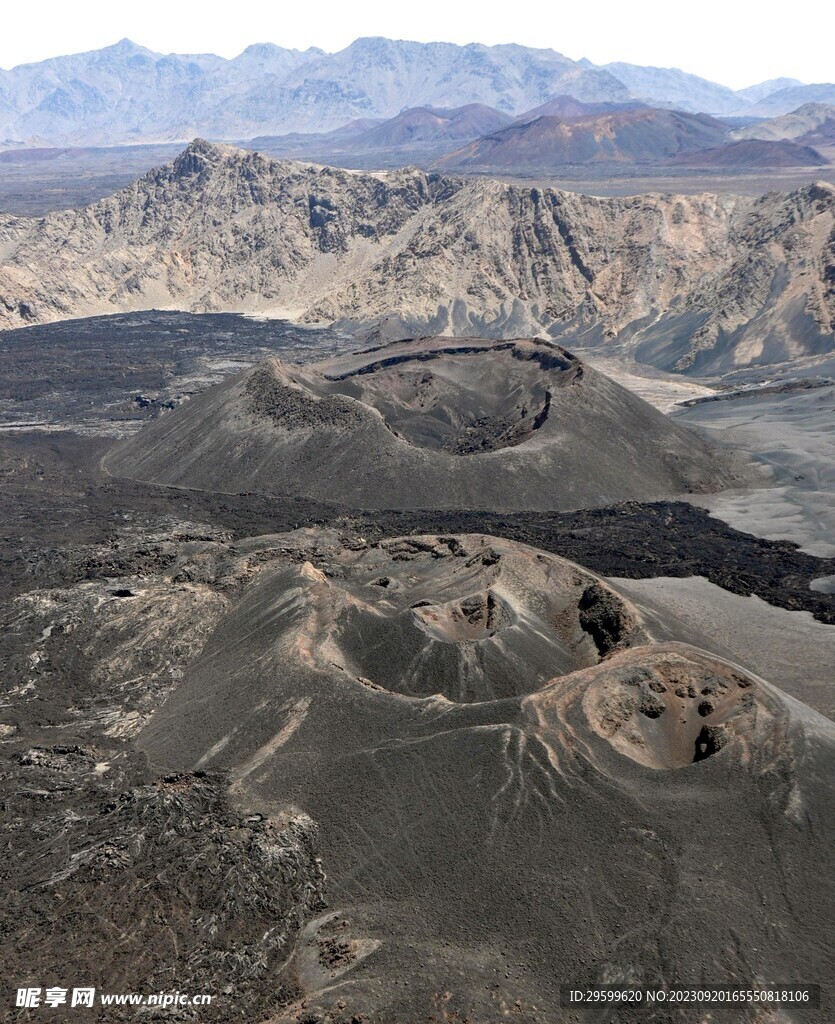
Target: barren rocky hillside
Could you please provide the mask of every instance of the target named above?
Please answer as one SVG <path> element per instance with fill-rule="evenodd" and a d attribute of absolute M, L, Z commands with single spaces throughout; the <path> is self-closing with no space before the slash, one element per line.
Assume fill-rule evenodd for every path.
<path fill-rule="evenodd" d="M 644 360 L 669 368 L 767 361 L 832 349 L 835 320 L 835 188 L 824 183 L 761 197 L 659 195 L 601 198 L 481 179 L 457 179 L 410 169 L 384 174 L 365 174 L 281 161 L 196 140 L 170 165 L 154 170 L 127 189 L 84 210 L 58 212 L 39 219 L 0 217 L 0 325 L 10 327 L 99 313 L 152 308 L 256 312 L 308 321 L 340 321 L 373 326 L 385 320 L 393 333 L 507 336 L 542 333 L 567 339 L 628 342 Z"/>

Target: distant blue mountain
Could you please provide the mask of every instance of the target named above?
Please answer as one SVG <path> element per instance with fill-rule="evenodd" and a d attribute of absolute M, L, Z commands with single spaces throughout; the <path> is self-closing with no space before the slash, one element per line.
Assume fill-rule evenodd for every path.
<path fill-rule="evenodd" d="M 627 64 L 593 65 L 588 60 L 574 61 L 553 50 L 529 48 L 513 44 L 495 46 L 408 42 L 376 38 L 361 38 L 332 55 L 316 48 L 300 51 L 264 43 L 251 46 L 231 60 L 208 54 L 159 54 L 126 40 L 105 48 L 0 71 L 0 143 L 34 145 L 104 145 L 137 142 L 179 141 L 199 135 L 216 139 L 245 139 L 256 135 L 330 131 L 356 119 L 385 119 L 415 107 L 454 108 L 480 103 L 512 116 L 564 95 L 585 103 L 624 103 L 637 100 L 693 112 L 736 114 L 768 101 L 770 84 L 791 95 L 799 88 L 790 80 L 776 80 L 740 93 L 674 69 L 643 68 Z"/>

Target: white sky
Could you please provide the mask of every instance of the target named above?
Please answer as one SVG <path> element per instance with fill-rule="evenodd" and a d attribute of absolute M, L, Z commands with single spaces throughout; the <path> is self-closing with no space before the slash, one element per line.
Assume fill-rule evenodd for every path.
<path fill-rule="evenodd" d="M 555 49 L 575 59 L 585 56 L 597 63 L 619 60 L 633 63 L 677 67 L 736 88 L 783 75 L 809 82 L 835 82 L 835 4 L 830 0 L 798 0 L 778 4 L 773 0 L 699 0 L 685 4 L 669 0 L 577 0 L 564 4 L 534 0 L 463 2 L 459 0 L 316 0 L 312 3 L 253 0 L 202 0 L 27 0 L 23 3 L 6 3 L 0 22 L 0 68 L 58 55 L 102 47 L 125 37 L 160 52 L 213 52 L 231 58 L 252 42 L 269 42 L 302 49 L 314 44 L 328 51 L 339 50 L 359 36 L 377 35 L 403 39 L 493 43 L 512 42 Z"/>

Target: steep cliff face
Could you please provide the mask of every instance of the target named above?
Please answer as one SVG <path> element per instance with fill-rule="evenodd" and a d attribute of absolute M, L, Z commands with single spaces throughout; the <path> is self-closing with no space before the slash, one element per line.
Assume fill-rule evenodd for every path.
<path fill-rule="evenodd" d="M 84 315 L 153 307 L 258 312 L 302 319 L 368 325 L 387 319 L 401 333 L 505 336 L 538 333 L 593 342 L 617 337 L 655 364 L 682 369 L 714 359 L 746 362 L 788 357 L 833 347 L 832 247 L 835 188 L 824 183 L 762 197 L 656 195 L 604 198 L 512 185 L 488 179 L 462 180 L 410 169 L 384 174 L 365 174 L 271 159 L 197 140 L 172 164 L 151 172 L 129 188 L 86 209 L 56 213 L 39 219 L 5 217 L 0 223 L 0 324 L 9 327 Z"/>

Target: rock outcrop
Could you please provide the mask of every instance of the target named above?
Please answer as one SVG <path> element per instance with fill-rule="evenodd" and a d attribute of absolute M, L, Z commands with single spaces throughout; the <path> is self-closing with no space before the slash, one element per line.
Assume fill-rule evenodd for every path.
<path fill-rule="evenodd" d="M 38 219 L 0 217 L 0 325 L 9 327 L 93 314 L 155 307 L 249 312 L 370 326 L 384 319 L 402 336 L 440 333 L 497 337 L 541 333 L 593 343 L 614 339 L 629 343 L 641 359 L 669 369 L 703 368 L 719 361 L 748 364 L 832 349 L 835 312 L 833 273 L 835 187 L 822 183 L 760 197 L 657 195 L 601 198 L 481 179 L 467 180 L 409 169 L 385 174 L 364 174 L 280 161 L 197 140 L 171 164 L 151 172 L 129 188 L 84 210 L 54 213 Z"/>

